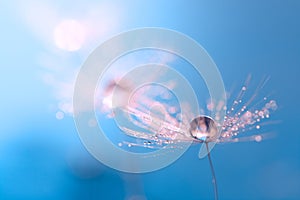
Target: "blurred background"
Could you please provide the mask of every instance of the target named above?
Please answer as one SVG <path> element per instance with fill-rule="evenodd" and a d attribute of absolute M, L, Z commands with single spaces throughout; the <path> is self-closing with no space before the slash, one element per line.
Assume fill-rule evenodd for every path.
<path fill-rule="evenodd" d="M 204 47 L 216 63 L 222 75 L 226 89 L 239 88 L 250 72 L 254 83 L 259 83 L 263 76 L 271 77 L 263 91 L 277 101 L 278 109 L 272 116 L 271 120 L 278 122 L 268 126 L 275 137 L 261 142 L 248 142 L 218 145 L 214 148 L 212 155 L 218 182 L 220 199 L 300 199 L 300 164 L 299 103 L 300 91 L 298 86 L 300 69 L 300 1 L 294 0 L 281 1 L 277 0 L 244 2 L 232 0 L 224 2 L 216 1 L 113 1 L 34 1 L 0 0 L 0 89 L 2 93 L 0 103 L 0 199 L 116 199 L 135 200 L 146 199 L 150 200 L 183 199 L 213 199 L 213 191 L 207 158 L 199 160 L 198 156 L 199 146 L 195 144 L 178 160 L 166 168 L 146 174 L 129 174 L 116 171 L 105 166 L 93 158 L 80 142 L 72 116 L 72 102 L 73 86 L 79 69 L 93 49 L 117 33 L 135 28 L 152 26 L 172 29 L 188 35 Z"/>

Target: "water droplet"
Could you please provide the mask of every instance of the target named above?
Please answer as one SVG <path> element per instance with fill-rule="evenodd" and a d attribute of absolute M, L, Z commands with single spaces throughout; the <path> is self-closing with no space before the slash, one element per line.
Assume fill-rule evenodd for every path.
<path fill-rule="evenodd" d="M 217 128 L 216 124 L 212 118 L 205 116 L 200 116 L 196 118 L 190 123 L 190 129 L 189 131 L 192 136 L 193 137 L 201 141 L 202 142 L 206 142 L 213 141 L 216 139 L 218 131 Z"/>
<path fill-rule="evenodd" d="M 258 113 L 261 118 L 264 114 L 264 112 L 263 111 L 259 111 L 259 113 Z"/>
<path fill-rule="evenodd" d="M 260 135 L 256 135 L 254 139 L 255 139 L 256 142 L 261 142 L 262 140 L 262 136 Z"/>

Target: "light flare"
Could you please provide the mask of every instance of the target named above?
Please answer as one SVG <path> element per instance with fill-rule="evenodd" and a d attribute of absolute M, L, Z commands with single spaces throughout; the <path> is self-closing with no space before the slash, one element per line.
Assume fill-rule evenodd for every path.
<path fill-rule="evenodd" d="M 68 51 L 76 51 L 82 48 L 86 40 L 87 32 L 86 28 L 84 26 L 80 21 L 72 19 L 63 19 L 55 28 L 53 34 L 55 45 L 59 48 Z"/>

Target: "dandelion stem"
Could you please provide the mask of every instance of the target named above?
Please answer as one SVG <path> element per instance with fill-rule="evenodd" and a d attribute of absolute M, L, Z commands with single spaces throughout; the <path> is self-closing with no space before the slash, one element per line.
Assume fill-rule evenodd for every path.
<path fill-rule="evenodd" d="M 217 183 L 215 174 L 212 161 L 210 156 L 210 152 L 208 147 L 208 143 L 206 141 L 205 145 L 206 143 L 206 147 L 207 149 L 209 162 L 212 175 L 212 181 L 214 189 L 214 192 L 215 200 L 218 200 L 218 196 Z"/>

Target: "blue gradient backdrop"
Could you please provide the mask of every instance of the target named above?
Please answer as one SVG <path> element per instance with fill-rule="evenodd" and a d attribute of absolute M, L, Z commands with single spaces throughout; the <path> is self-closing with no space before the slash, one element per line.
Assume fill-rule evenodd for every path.
<path fill-rule="evenodd" d="M 126 18 L 115 33 L 133 28 L 153 26 L 173 29 L 188 35 L 193 38 L 205 48 L 219 67 L 226 87 L 241 83 L 250 72 L 254 78 L 253 82 L 259 82 L 264 75 L 270 75 L 271 79 L 264 90 L 272 92 L 272 97 L 277 101 L 279 108 L 273 116 L 275 120 L 281 120 L 279 124 L 271 125 L 271 129 L 277 134 L 275 138 L 258 143 L 253 142 L 218 145 L 214 149 L 212 155 L 218 181 L 220 199 L 300 199 L 300 158 L 299 105 L 300 44 L 300 1 L 295 0 L 239 1 L 110 1 L 116 6 L 120 7 Z M 73 119 L 67 116 L 62 120 L 57 120 L 48 105 L 56 103 L 50 88 L 40 79 L 42 70 L 36 55 L 47 50 L 47 44 L 29 30 L 21 16 L 22 7 L 19 1 L 0 2 L 0 89 L 1 93 L 0 104 L 0 199 L 148 199 L 152 200 L 181 199 L 212 199 L 213 195 L 210 172 L 207 159 L 198 160 L 199 145 L 193 146 L 178 160 L 167 168 L 151 173 L 136 175 L 122 173 L 108 168 L 91 157 L 84 148 L 77 135 Z M 89 1 L 50 1 L 54 5 L 64 11 L 63 16 L 70 17 L 81 13 L 79 8 L 95 2 Z M 35 7 L 35 1 L 28 1 L 26 6 Z M 77 60 L 77 65 L 81 64 L 86 57 Z"/>

